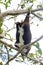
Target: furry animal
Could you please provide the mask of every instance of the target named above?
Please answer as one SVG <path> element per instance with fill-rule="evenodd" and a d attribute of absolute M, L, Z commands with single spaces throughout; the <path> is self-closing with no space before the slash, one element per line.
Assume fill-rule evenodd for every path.
<path fill-rule="evenodd" d="M 16 23 L 16 41 L 15 46 L 19 48 L 20 48 L 24 45 L 29 44 L 31 41 L 31 34 L 29 21 L 29 17 L 30 13 L 29 12 L 26 16 L 25 20 L 22 22 L 21 23 L 19 22 Z M 26 48 L 28 50 L 24 52 L 26 53 L 24 54 L 28 54 L 28 52 L 29 52 L 31 47 L 30 46 Z"/>

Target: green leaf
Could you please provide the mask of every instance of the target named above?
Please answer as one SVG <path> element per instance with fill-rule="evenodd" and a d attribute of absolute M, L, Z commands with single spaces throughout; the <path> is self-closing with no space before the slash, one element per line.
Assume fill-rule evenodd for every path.
<path fill-rule="evenodd" d="M 40 48 L 36 51 L 41 55 L 42 55 L 42 50 Z"/>
<path fill-rule="evenodd" d="M 40 47 L 39 43 L 37 43 L 33 45 L 39 50 L 37 50 L 38 54 L 42 55 L 42 51 Z"/>
<path fill-rule="evenodd" d="M 2 46 L 4 45 L 0 43 L 0 48 L 4 47 Z"/>
<path fill-rule="evenodd" d="M 25 59 L 23 55 L 21 55 L 22 59 L 24 60 Z"/>
<path fill-rule="evenodd" d="M 36 0 L 23 0 L 26 1 L 28 4 L 28 2 L 32 3 Z"/>
<path fill-rule="evenodd" d="M 3 24 L 3 20 L 4 19 L 0 18 L 0 35 L 3 31 L 1 28 Z"/>
<path fill-rule="evenodd" d="M 11 42 L 12 40 L 13 42 L 13 38 L 9 35 L 11 34 L 5 33 L 5 36 L 9 36 Z"/>
<path fill-rule="evenodd" d="M 18 57 L 21 57 L 24 62 L 25 59 L 24 54 L 23 56 L 22 54 Z"/>
<path fill-rule="evenodd" d="M 27 4 L 28 2 L 28 0 L 27 0 Z"/>
<path fill-rule="evenodd" d="M 13 41 L 13 38 L 10 37 L 10 41 Z"/>
<path fill-rule="evenodd" d="M 4 19 L 0 18 L 0 29 L 3 24 L 3 20 Z"/>
<path fill-rule="evenodd" d="M 0 30 L 0 34 L 2 34 L 3 30 L 1 28 Z"/>
<path fill-rule="evenodd" d="M 41 13 L 37 13 L 37 15 L 42 16 L 42 14 Z"/>
<path fill-rule="evenodd" d="M 29 7 L 28 10 L 32 10 L 32 7 L 33 5 Z"/>
<path fill-rule="evenodd" d="M 0 29 L 2 25 L 2 22 L 0 22 Z"/>
<path fill-rule="evenodd" d="M 42 7 L 42 4 L 38 4 L 40 5 L 37 5 L 37 7 Z"/>
<path fill-rule="evenodd" d="M 22 5 L 21 3 L 21 5 L 22 10 L 25 6 L 24 2 Z"/>
<path fill-rule="evenodd" d="M 34 58 L 34 54 L 33 53 L 29 53 L 29 57 L 32 58 Z"/>
<path fill-rule="evenodd" d="M 7 10 L 7 7 L 9 7 L 7 2 L 4 4 Z"/>
<path fill-rule="evenodd" d="M 6 3 L 6 0 L 5 1 Z"/>
<path fill-rule="evenodd" d="M 33 64 L 38 65 L 39 65 L 38 62 L 39 61 L 34 61 Z"/>
<path fill-rule="evenodd" d="M 40 65 L 43 65 L 43 63 L 40 63 Z"/>
<path fill-rule="evenodd" d="M 12 52 L 12 49 L 10 47 L 9 51 Z"/>
<path fill-rule="evenodd" d="M 7 36 L 11 37 L 10 34 L 6 33 L 5 32 L 5 36 Z"/>
<path fill-rule="evenodd" d="M 32 45 L 35 46 L 38 50 L 40 47 L 40 46 L 38 42 L 35 44 Z"/>
<path fill-rule="evenodd" d="M 0 61 L 0 65 L 3 65 L 2 61 L 1 63 Z"/>
<path fill-rule="evenodd" d="M 33 3 L 35 0 L 27 0 L 27 2 Z"/>
<path fill-rule="evenodd" d="M 5 2 L 11 3 L 11 0 L 5 0 Z"/>
<path fill-rule="evenodd" d="M 8 0 L 9 3 L 11 3 L 11 0 Z"/>
<path fill-rule="evenodd" d="M 2 0 L 0 0 L 0 1 L 1 1 Z"/>

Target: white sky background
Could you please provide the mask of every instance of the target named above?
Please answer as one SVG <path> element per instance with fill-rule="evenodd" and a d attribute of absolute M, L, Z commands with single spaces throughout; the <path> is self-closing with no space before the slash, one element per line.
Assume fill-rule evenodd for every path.
<path fill-rule="evenodd" d="M 40 19 L 36 19 L 36 17 L 33 19 L 31 20 L 35 23 L 30 25 L 31 27 L 32 39 L 33 40 L 37 39 L 39 37 L 43 34 L 43 21 L 39 23 L 39 20 Z M 9 6 L 7 10 L 11 10 L 15 9 L 16 10 L 18 6 L 16 5 L 19 4 L 21 0 L 12 0 L 12 2 L 10 6 L 10 8 Z M 9 20 L 5 20 L 4 24 L 6 24 L 10 30 L 11 27 L 12 29 L 13 23 L 14 25 L 14 20 L 12 18 L 11 20 L 7 21 Z M 0 7 L 1 11 L 3 12 L 7 11 L 6 10 L 4 6 L 4 5 L 1 4 Z M 23 15 L 18 17 L 17 18 L 16 22 L 19 21 L 20 21 L 25 18 Z M 12 37 L 16 37 L 15 36 L 16 33 L 15 30 L 12 30 L 10 33 Z M 15 65 L 19 65 L 20 63 L 13 61 L 12 60 L 12 64 L 10 61 L 10 65 L 15 64 Z M 38 42 L 40 42 L 40 46 L 42 50 L 43 48 L 43 39 Z M 38 2 L 42 1 L 41 4 L 43 1 L 41 0 L 37 0 L 37 1 L 36 5 L 35 3 L 33 9 L 35 9 L 37 4 L 38 4 Z M 39 24 L 38 28 L 37 25 L 36 27 L 37 23 Z M 10 42 L 11 44 L 13 43 L 11 42 Z M 33 51 L 35 50 L 33 49 L 32 49 Z M 42 13 L 43 15 L 43 12 Z M 30 22 L 31 24 L 31 21 Z M 14 38 L 14 39 L 15 39 L 16 38 Z M 5 41 L 6 41 L 6 40 L 5 39 Z M 9 42 L 9 41 L 8 40 L 8 42 Z M 37 22 L 37 21 L 38 21 L 38 22 Z"/>

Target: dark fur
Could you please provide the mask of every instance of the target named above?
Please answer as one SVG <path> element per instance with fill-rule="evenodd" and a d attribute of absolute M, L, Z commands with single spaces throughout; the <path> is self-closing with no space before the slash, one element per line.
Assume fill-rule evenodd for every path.
<path fill-rule="evenodd" d="M 19 40 L 19 38 L 20 34 L 19 34 L 18 30 L 19 32 L 19 26 L 23 28 L 24 30 L 23 41 L 24 39 L 24 45 L 29 44 L 31 41 L 31 34 L 29 21 L 29 17 L 30 13 L 29 12 L 26 16 L 26 17 L 24 21 L 24 22 L 21 23 L 17 22 L 16 25 L 16 30 L 17 28 L 16 33 L 16 43 L 14 44 L 21 42 Z M 25 53 L 27 54 L 30 49 L 28 47 L 29 50 Z M 15 45 L 15 46 L 16 46 L 17 45 Z"/>

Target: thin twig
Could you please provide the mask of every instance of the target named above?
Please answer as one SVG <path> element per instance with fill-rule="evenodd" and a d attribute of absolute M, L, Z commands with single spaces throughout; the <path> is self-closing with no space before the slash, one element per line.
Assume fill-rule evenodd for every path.
<path fill-rule="evenodd" d="M 9 39 L 1 35 L 0 34 L 0 39 L 5 39 L 10 40 L 12 39 Z"/>
<path fill-rule="evenodd" d="M 13 58 L 12 58 L 8 61 L 7 61 L 5 65 L 7 64 L 18 56 L 19 52 L 17 52 L 16 55 L 15 54 Z"/>
<path fill-rule="evenodd" d="M 12 27 L 12 28 L 6 31 L 7 32 L 11 31 L 13 29 L 17 27 Z"/>
<path fill-rule="evenodd" d="M 13 16 L 7 19 L 5 20 L 13 19 L 14 17 Z"/>
<path fill-rule="evenodd" d="M 8 29 L 8 28 L 4 23 L 3 25 Z"/>
<path fill-rule="evenodd" d="M 42 63 L 41 61 L 37 59 L 38 60 L 34 59 L 33 59 L 29 57 L 27 57 L 28 59 L 33 61 L 36 62 L 41 63 L 43 65 L 43 61 Z"/>
<path fill-rule="evenodd" d="M 32 42 L 26 45 L 25 44 L 21 50 L 22 52 L 23 49 L 28 47 L 32 45 L 43 38 L 43 36 L 42 34 L 39 38 Z"/>
<path fill-rule="evenodd" d="M 4 52 L 0 47 L 0 54 L 6 54 L 8 53 Z"/>
<path fill-rule="evenodd" d="M 19 52 L 17 52 L 17 54 L 7 62 L 7 63 L 16 58 L 20 52 L 21 54 L 22 52 L 22 50 L 28 46 L 32 45 L 33 44 L 43 38 L 43 34 L 42 36 L 30 44 L 24 45 L 22 49 L 19 49 Z M 25 54 L 24 53 L 24 55 L 25 55 Z"/>
<path fill-rule="evenodd" d="M 39 16 L 32 12 L 32 14 L 41 20 L 43 20 L 43 18 Z"/>
<path fill-rule="evenodd" d="M 23 48 L 25 48 L 31 45 L 32 45 L 43 38 L 43 36 L 42 34 L 39 38 L 29 44 L 23 46 Z M 16 48 L 11 45 L 10 45 L 4 41 L 2 40 L 0 40 L 1 43 L 13 49 L 18 50 L 20 50 Z"/>
<path fill-rule="evenodd" d="M 9 52 L 7 46 L 5 46 L 7 52 L 8 60 L 9 62 Z M 7 64 L 9 65 L 9 63 Z"/>

